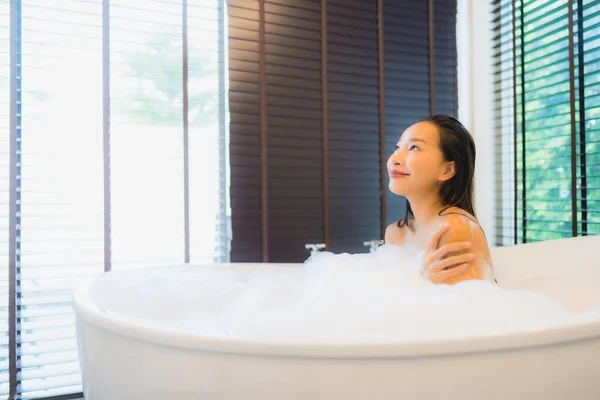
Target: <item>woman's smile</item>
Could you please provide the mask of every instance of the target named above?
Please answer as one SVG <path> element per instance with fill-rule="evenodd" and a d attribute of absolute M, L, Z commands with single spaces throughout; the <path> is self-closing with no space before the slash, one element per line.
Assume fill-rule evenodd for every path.
<path fill-rule="evenodd" d="M 398 179 L 408 176 L 410 175 L 401 171 L 395 170 L 393 170 L 389 172 L 389 174 L 391 179 Z"/>

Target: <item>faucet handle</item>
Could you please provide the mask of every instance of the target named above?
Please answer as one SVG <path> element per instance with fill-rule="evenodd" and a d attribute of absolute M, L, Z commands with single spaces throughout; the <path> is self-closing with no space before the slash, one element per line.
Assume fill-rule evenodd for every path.
<path fill-rule="evenodd" d="M 313 251 L 319 251 L 326 248 L 326 245 L 322 243 L 318 244 L 305 244 L 305 249 Z"/>
<path fill-rule="evenodd" d="M 362 244 L 365 246 L 369 246 L 370 248 L 370 252 L 373 253 L 379 246 L 384 244 L 384 240 L 369 240 L 371 241 L 366 241 Z"/>

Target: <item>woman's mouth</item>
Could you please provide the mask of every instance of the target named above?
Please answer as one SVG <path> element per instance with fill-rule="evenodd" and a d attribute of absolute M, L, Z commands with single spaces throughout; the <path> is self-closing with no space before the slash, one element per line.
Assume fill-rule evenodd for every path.
<path fill-rule="evenodd" d="M 389 174 L 391 178 L 402 178 L 410 175 L 405 173 L 404 173 L 400 171 L 391 171 Z"/>

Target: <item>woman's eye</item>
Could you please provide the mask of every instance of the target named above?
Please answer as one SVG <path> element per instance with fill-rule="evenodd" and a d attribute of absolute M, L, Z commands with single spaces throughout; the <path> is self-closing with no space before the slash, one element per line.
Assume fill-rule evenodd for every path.
<path fill-rule="evenodd" d="M 397 151 L 399 148 L 400 147 L 396 145 L 394 148 L 394 151 Z"/>
<path fill-rule="evenodd" d="M 411 145 L 409 149 L 410 150 L 414 150 L 419 148 L 415 145 Z"/>

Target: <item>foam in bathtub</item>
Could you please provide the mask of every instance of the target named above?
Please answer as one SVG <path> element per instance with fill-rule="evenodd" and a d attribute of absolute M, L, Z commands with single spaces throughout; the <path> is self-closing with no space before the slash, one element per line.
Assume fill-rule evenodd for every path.
<path fill-rule="evenodd" d="M 319 253 L 302 267 L 282 267 L 275 270 L 234 269 L 223 266 L 207 267 L 178 267 L 140 271 L 121 271 L 108 273 L 93 284 L 91 294 L 94 302 L 105 312 L 122 319 L 157 328 L 209 335 L 241 337 L 279 342 L 370 342 L 402 340 L 424 340 L 470 336 L 493 335 L 515 331 L 544 329 L 572 317 L 573 312 L 560 300 L 537 291 L 504 289 L 488 281 L 469 281 L 450 286 L 432 284 L 420 276 L 421 252 L 411 248 L 383 245 L 373 254 L 345 254 Z"/>

